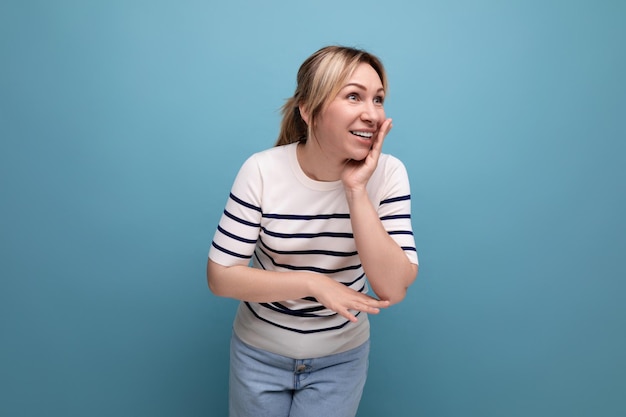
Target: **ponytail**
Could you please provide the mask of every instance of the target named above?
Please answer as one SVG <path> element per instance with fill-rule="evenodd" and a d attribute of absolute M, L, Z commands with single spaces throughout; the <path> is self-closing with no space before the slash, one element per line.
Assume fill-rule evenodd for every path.
<path fill-rule="evenodd" d="M 282 106 L 281 113 L 283 117 L 280 128 L 280 132 L 277 140 L 274 146 L 281 146 L 300 141 L 303 141 L 307 139 L 308 128 L 301 116 L 295 96 L 288 99 L 284 105 Z"/>

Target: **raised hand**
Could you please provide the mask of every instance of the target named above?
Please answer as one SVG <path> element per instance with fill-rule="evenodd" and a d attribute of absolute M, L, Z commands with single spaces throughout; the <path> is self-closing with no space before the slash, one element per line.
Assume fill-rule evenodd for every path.
<path fill-rule="evenodd" d="M 373 139 L 372 147 L 366 158 L 361 161 L 357 161 L 351 160 L 347 161 L 342 172 L 341 177 L 344 187 L 348 190 L 353 190 L 364 189 L 377 166 L 382 149 L 383 142 L 386 136 L 392 128 L 392 119 L 388 118 L 381 125 Z"/>

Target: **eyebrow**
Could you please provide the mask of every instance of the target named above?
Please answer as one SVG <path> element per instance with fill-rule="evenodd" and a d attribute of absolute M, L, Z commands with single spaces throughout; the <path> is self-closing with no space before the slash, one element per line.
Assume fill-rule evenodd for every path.
<path fill-rule="evenodd" d="M 342 89 L 352 86 L 355 87 L 357 87 L 363 90 L 367 90 L 367 88 L 363 85 L 359 83 L 353 82 L 345 85 Z M 376 91 L 378 92 L 382 91 L 383 92 L 385 91 L 383 87 L 381 87 Z"/>

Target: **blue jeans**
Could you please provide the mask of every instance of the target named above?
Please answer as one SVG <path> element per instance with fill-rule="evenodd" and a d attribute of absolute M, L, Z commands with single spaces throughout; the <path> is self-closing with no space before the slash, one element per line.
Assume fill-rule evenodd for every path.
<path fill-rule="evenodd" d="M 366 379 L 368 365 L 369 341 L 354 349 L 341 353 L 318 358 L 297 360 L 254 348 L 244 343 L 233 333 L 231 341 L 230 376 L 229 387 L 229 417 L 355 417 Z"/>

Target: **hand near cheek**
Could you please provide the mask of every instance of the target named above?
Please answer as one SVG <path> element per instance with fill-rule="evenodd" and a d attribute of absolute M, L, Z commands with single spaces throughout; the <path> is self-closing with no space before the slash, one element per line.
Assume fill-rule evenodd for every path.
<path fill-rule="evenodd" d="M 342 172 L 341 179 L 346 189 L 355 189 L 364 188 L 367 184 L 370 178 L 377 166 L 382 149 L 383 143 L 386 136 L 392 128 L 392 119 L 388 118 L 381 125 L 373 139 L 372 147 L 366 158 L 361 161 L 357 161 L 351 160 L 346 163 Z"/>

